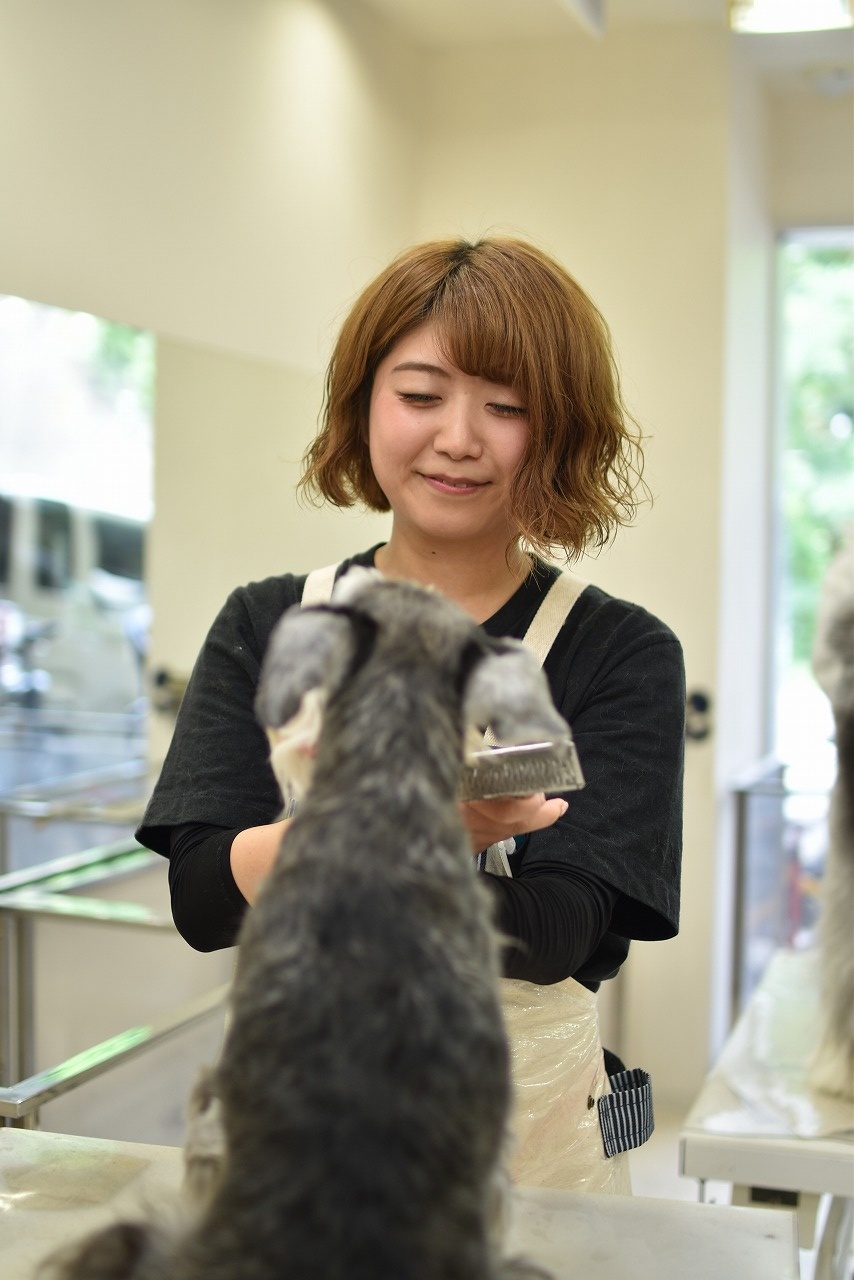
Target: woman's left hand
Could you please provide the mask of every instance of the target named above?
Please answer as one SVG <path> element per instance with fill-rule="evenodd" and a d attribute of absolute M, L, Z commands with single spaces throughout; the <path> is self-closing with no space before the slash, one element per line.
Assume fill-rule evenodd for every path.
<path fill-rule="evenodd" d="M 559 819 L 568 810 L 568 802 L 560 798 L 546 798 L 543 792 L 521 797 L 504 797 L 495 799 L 466 802 L 460 805 L 460 812 L 470 840 L 473 853 L 477 853 L 499 841 L 546 828 Z"/>

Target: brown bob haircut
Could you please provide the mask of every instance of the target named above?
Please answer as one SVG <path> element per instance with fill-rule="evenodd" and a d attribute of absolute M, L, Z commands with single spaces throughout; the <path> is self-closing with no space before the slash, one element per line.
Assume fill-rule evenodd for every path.
<path fill-rule="evenodd" d="M 370 468 L 368 424 L 371 387 L 377 366 L 401 337 L 427 321 L 435 326 L 438 341 L 446 357 L 463 372 L 512 387 L 526 399 L 530 437 L 511 491 L 511 512 L 520 539 L 542 554 L 560 548 L 568 557 L 605 545 L 619 526 L 633 519 L 642 467 L 640 431 L 623 406 L 608 326 L 589 297 L 560 265 L 536 247 L 515 238 L 490 238 L 474 242 L 447 240 L 424 243 L 401 253 L 360 295 L 343 324 L 329 364 L 320 430 L 305 455 L 301 489 L 342 508 L 358 502 L 375 511 L 389 511 L 389 503 Z"/>

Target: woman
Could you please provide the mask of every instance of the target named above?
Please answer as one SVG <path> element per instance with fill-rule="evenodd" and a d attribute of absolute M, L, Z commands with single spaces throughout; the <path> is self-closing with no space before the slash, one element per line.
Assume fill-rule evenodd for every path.
<path fill-rule="evenodd" d="M 641 466 L 638 433 L 623 407 L 607 327 L 591 300 L 555 261 L 522 240 L 428 242 L 401 255 L 360 296 L 343 326 L 329 366 L 322 428 L 307 454 L 303 486 L 339 507 L 358 503 L 393 514 L 390 540 L 342 564 L 373 565 L 385 575 L 435 586 L 468 611 L 490 634 L 523 637 L 559 572 L 541 557 L 558 548 L 568 559 L 605 543 L 634 513 Z M 678 929 L 684 682 L 680 644 L 666 626 L 641 608 L 586 585 L 565 619 L 543 664 L 554 698 L 573 730 L 587 786 L 570 800 L 540 795 L 462 805 L 473 854 L 515 837 L 501 875 L 486 871 L 506 945 L 505 974 L 539 990 L 568 982 L 585 999 L 620 968 L 632 939 L 671 938 Z M 263 734 L 255 722 L 252 701 L 269 632 L 285 608 L 301 600 L 305 577 L 286 574 L 233 591 L 212 628 L 192 675 L 161 777 L 138 834 L 139 841 L 168 857 L 174 918 L 185 939 L 202 951 L 230 945 L 286 831 Z"/>

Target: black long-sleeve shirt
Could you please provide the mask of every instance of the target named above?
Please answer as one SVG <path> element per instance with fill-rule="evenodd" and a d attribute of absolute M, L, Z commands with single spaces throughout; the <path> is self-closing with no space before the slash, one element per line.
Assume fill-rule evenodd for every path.
<path fill-rule="evenodd" d="M 646 611 L 588 585 L 574 605 L 543 666 L 556 703 L 572 728 L 587 786 L 569 796 L 569 811 L 553 826 L 520 839 L 510 862 L 513 878 L 487 877 L 498 903 L 498 927 L 514 941 L 505 950 L 507 975 L 547 984 L 570 975 L 590 987 L 615 973 L 627 954 L 629 938 L 666 938 L 676 934 L 678 920 L 685 695 L 681 648 L 669 628 Z M 229 852 L 236 831 L 275 820 L 281 806 L 278 789 L 269 764 L 267 742 L 252 712 L 255 689 L 269 634 L 284 610 L 301 599 L 304 577 L 282 575 L 233 591 L 214 624 L 194 668 L 161 776 L 137 836 L 142 843 L 169 857 L 173 910 L 178 927 L 191 944 L 206 951 L 234 942 L 245 905 L 230 871 Z M 483 627 L 491 634 L 522 637 L 558 571 L 539 561 L 529 578 Z M 373 550 L 344 563 L 372 565 Z"/>
<path fill-rule="evenodd" d="M 502 935 L 509 940 L 504 947 L 504 974 L 547 985 L 571 975 L 598 946 L 610 922 L 616 892 L 583 869 L 546 864 L 530 870 L 521 885 L 514 885 L 508 877 L 486 876 L 496 900 L 496 922 Z M 236 885 L 230 867 L 230 849 L 237 830 L 190 822 L 171 829 L 169 879 L 174 919 L 182 936 L 196 949 L 206 952 L 234 944 L 247 904 Z M 620 948 L 614 957 L 616 969 L 626 954 Z M 524 939 L 537 939 L 534 949 Z"/>

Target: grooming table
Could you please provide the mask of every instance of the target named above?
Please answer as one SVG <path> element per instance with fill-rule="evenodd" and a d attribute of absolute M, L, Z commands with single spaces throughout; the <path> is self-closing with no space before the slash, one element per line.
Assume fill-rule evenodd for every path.
<path fill-rule="evenodd" d="M 794 1215 L 660 1200 L 523 1189 L 514 1198 L 508 1250 L 523 1253 L 550 1269 L 558 1280 L 686 1280 L 795 1280 L 798 1274 Z M 180 1149 L 84 1138 L 8 1127 L 0 1129 L 0 1264 L 4 1280 L 32 1280 L 36 1263 L 49 1251 L 127 1213 L 136 1214 L 140 1205 L 164 1199 L 173 1204 L 182 1174 Z"/>
<path fill-rule="evenodd" d="M 680 1133 L 680 1173 L 699 1180 L 701 1200 L 707 1179 L 733 1184 L 732 1204 L 746 1206 L 779 1204 L 797 1212 L 802 1248 L 811 1248 L 823 1196 L 826 1221 L 817 1243 L 815 1280 L 845 1280 L 850 1243 L 854 1186 L 854 1105 L 812 1091 L 807 1083 L 807 1064 L 818 1038 L 818 955 L 813 951 L 780 950 L 775 956 L 727 1041 L 720 1058 L 704 1084 Z"/>

